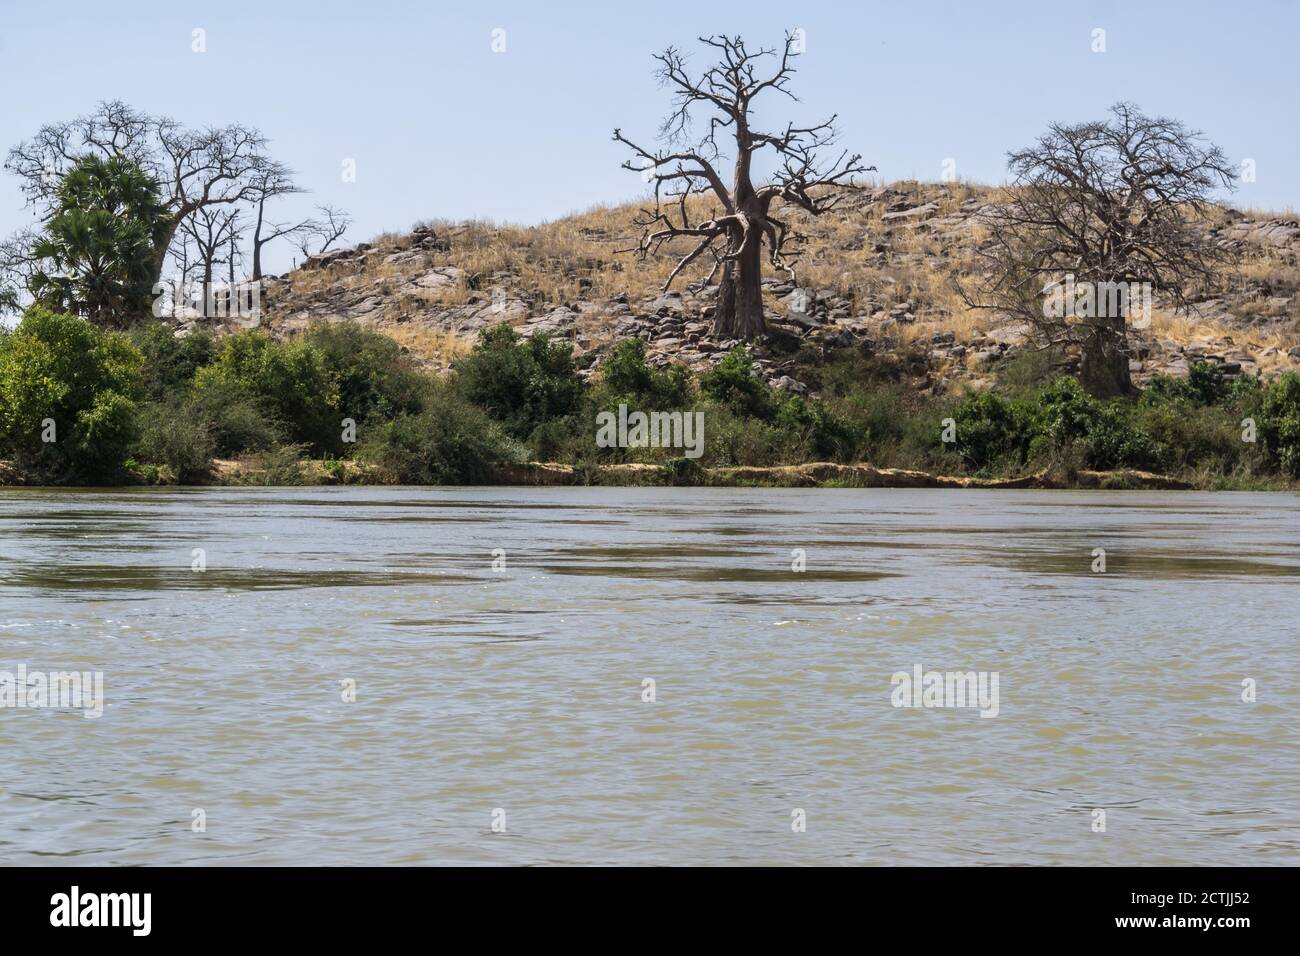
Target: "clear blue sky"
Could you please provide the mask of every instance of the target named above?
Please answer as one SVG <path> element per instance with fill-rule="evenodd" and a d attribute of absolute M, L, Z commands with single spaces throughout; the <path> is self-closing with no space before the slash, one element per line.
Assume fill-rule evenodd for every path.
<path fill-rule="evenodd" d="M 600 202 L 630 199 L 643 189 L 638 177 L 617 168 L 625 155 L 609 138 L 613 126 L 649 142 L 668 103 L 652 77 L 651 54 L 672 43 L 694 50 L 699 33 L 739 32 L 753 44 L 778 44 L 786 27 L 806 30 L 807 48 L 794 83 L 803 117 L 838 111 L 845 145 L 863 153 L 885 179 L 939 179 L 944 158 L 954 158 L 959 177 L 1000 182 L 1006 150 L 1029 143 L 1050 121 L 1100 118 L 1111 102 L 1124 98 L 1202 129 L 1235 160 L 1255 159 L 1258 181 L 1242 185 L 1235 200 L 1242 206 L 1283 209 L 1300 206 L 1299 46 L 1300 6 L 1295 0 L 1002 2 L 686 2 L 622 3 L 360 0 L 181 2 L 177 0 L 4 0 L 0 10 L 0 146 L 5 150 L 49 121 L 67 119 L 110 97 L 196 125 L 238 121 L 260 127 L 313 193 L 297 204 L 332 203 L 355 215 L 354 241 L 434 217 L 537 222 Z M 14 177 L 0 174 L 0 233 L 29 222 Z M 192 29 L 206 29 L 207 53 L 191 52 Z M 357 160 L 357 182 L 341 182 L 343 159 Z M 1094 28 L 1106 30 L 1106 53 L 1090 52 Z M 492 53 L 492 30 L 505 30 L 506 53 Z M 282 248 L 271 267 L 288 265 Z"/>

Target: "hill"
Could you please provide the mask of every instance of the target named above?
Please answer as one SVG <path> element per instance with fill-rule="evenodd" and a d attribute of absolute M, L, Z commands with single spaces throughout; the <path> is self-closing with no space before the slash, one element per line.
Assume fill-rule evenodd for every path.
<path fill-rule="evenodd" d="M 734 343 L 713 338 L 710 327 L 712 288 L 696 289 L 706 270 L 687 271 L 666 293 L 660 288 L 682 251 L 671 247 L 643 262 L 624 250 L 635 244 L 635 205 L 601 207 L 533 227 L 434 222 L 310 259 L 296 270 L 270 281 L 263 299 L 264 324 L 279 335 L 294 334 L 315 320 L 353 321 L 391 336 L 430 367 L 442 369 L 471 346 L 479 331 L 499 322 L 571 341 L 587 369 L 596 369 L 611 344 L 629 335 L 646 339 L 651 364 L 680 362 L 700 371 L 709 367 Z M 795 276 L 768 274 L 764 286 L 771 339 L 754 349 L 757 370 L 771 385 L 802 393 L 800 354 L 857 347 L 894 360 L 918 391 L 935 393 L 986 385 L 1014 358 L 1031 348 L 1024 327 L 996 315 L 967 308 L 953 280 L 975 268 L 974 254 L 982 237 L 981 217 L 1001 193 L 996 187 L 902 182 L 861 190 L 828 216 L 795 215 L 790 225 L 807 235 Z M 1131 332 L 1133 380 L 1141 384 L 1157 372 L 1179 376 L 1197 359 L 1218 362 L 1226 375 L 1259 374 L 1267 379 L 1300 363 L 1300 219 L 1219 206 L 1203 225 L 1212 240 L 1238 250 L 1240 263 L 1222 278 L 1222 289 L 1199 296 L 1189 314 L 1176 314 L 1157 296 L 1150 327 Z M 1076 358 L 1068 353 L 1053 358 L 1067 372 Z"/>

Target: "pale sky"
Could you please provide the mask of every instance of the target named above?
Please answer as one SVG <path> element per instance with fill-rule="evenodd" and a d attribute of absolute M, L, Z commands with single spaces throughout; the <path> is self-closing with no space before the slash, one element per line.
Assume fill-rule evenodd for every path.
<path fill-rule="evenodd" d="M 480 218 L 530 223 L 641 194 L 641 180 L 618 167 L 626 154 L 609 138 L 613 126 L 649 144 L 669 102 L 653 78 L 651 54 L 676 43 L 705 63 L 696 35 L 739 31 L 752 46 L 780 44 L 784 29 L 803 28 L 808 46 L 792 84 L 802 103 L 759 114 L 776 122 L 839 113 L 843 145 L 862 153 L 884 179 L 939 179 L 944 159 L 954 159 L 959 177 L 984 182 L 1002 181 L 1007 150 L 1030 143 L 1051 122 L 1102 118 L 1109 104 L 1122 98 L 1204 130 L 1236 162 L 1255 160 L 1256 181 L 1240 184 L 1238 205 L 1281 210 L 1300 206 L 1300 133 L 1296 120 L 1300 4 L 1283 0 L 1149 2 L 987 2 L 735 3 L 421 2 L 338 0 L 236 2 L 0 0 L 0 145 L 6 150 L 46 122 L 70 118 L 111 97 L 197 126 L 235 121 L 260 127 L 311 194 L 282 207 L 285 218 L 321 202 L 342 207 L 356 217 L 351 242 L 433 218 Z M 30 221 L 12 175 L 0 173 L 0 233 Z M 291 250 L 284 245 L 270 254 L 271 272 L 286 268 Z M 342 182 L 343 160 L 356 160 L 357 182 Z M 192 52 L 194 29 L 206 30 L 206 53 Z M 492 52 L 493 30 L 504 30 L 505 52 Z M 1105 31 L 1105 52 L 1092 52 L 1097 29 Z"/>

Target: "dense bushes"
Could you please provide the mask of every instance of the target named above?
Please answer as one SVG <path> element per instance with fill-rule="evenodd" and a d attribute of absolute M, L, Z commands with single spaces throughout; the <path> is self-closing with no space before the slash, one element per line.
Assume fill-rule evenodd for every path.
<path fill-rule="evenodd" d="M 990 391 L 966 398 L 955 411 L 955 447 L 976 473 L 1016 473 L 1028 466 L 1041 467 L 1059 464 L 1094 469 L 1137 468 L 1159 469 L 1167 452 L 1160 442 L 1134 418 L 1132 404 L 1117 400 L 1103 401 L 1088 396 L 1074 378 L 1059 378 L 1027 399 L 1006 399 Z"/>
<path fill-rule="evenodd" d="M 188 389 L 198 369 L 212 362 L 218 350 L 217 337 L 209 330 L 199 329 L 182 336 L 176 336 L 170 327 L 160 322 L 140 323 L 129 332 L 130 339 L 143 358 L 143 383 L 148 397 L 154 401 L 165 401 Z"/>
<path fill-rule="evenodd" d="M 1025 402 L 1006 399 L 991 392 L 982 392 L 969 397 L 958 406 L 953 416 L 953 445 L 971 469 L 980 472 L 998 466 L 1015 469 L 1025 464 L 1038 426 L 1031 406 Z"/>
<path fill-rule="evenodd" d="M 412 484 L 472 484 L 486 482 L 493 464 L 521 460 L 520 450 L 499 424 L 491 420 L 483 410 L 468 402 L 449 385 L 437 383 L 429 385 L 422 410 L 416 414 L 404 414 L 371 430 L 358 449 L 359 459 L 377 467 L 390 481 Z"/>
<path fill-rule="evenodd" d="M 334 450 L 340 429 L 338 381 L 332 376 L 324 353 L 304 339 L 280 342 L 259 331 L 245 331 L 226 338 L 213 363 L 199 370 L 193 379 L 196 392 L 218 391 L 252 401 L 268 420 L 280 429 L 288 441 L 304 444 L 317 453 Z"/>
<path fill-rule="evenodd" d="M 142 357 L 123 334 L 103 332 L 82 319 L 32 307 L 15 330 L 0 337 L 0 457 L 12 458 L 39 480 L 95 483 L 112 480 L 120 473 L 137 437 L 136 400 L 142 395 Z"/>
<path fill-rule="evenodd" d="M 33 307 L 13 332 L 0 332 L 0 454 L 39 480 L 92 482 L 122 480 L 126 466 L 161 480 L 205 481 L 214 458 L 248 458 L 265 480 L 353 479 L 361 468 L 380 480 L 429 484 L 483 482 L 499 463 L 547 459 L 581 466 L 627 461 L 659 464 L 661 479 L 679 484 L 704 480 L 702 467 L 775 465 L 827 460 L 980 475 L 1016 475 L 1049 468 L 1068 475 L 1081 468 L 1166 470 L 1250 484 L 1258 475 L 1300 476 L 1300 375 L 1290 372 L 1268 386 L 1249 378 L 1225 378 L 1213 364 L 1196 364 L 1186 379 L 1156 378 L 1138 400 L 1091 398 L 1068 376 L 1034 387 L 1031 376 L 958 398 L 922 394 L 908 384 L 905 364 L 848 350 L 826 356 L 801 373 L 823 396 L 815 400 L 769 388 L 755 373 L 750 353 L 739 347 L 698 378 L 681 366 L 651 367 L 641 340 L 619 342 L 592 376 L 583 375 L 569 345 L 538 336 L 526 339 L 504 326 L 489 330 L 444 380 L 417 370 L 392 340 L 352 325 L 317 325 L 286 341 L 252 330 L 219 339 L 203 331 L 180 337 L 152 321 L 124 333 L 106 333 L 82 320 Z M 632 411 L 704 418 L 702 457 L 692 457 L 681 444 L 597 447 L 597 415 Z M 326 466 L 303 467 L 301 457 L 326 458 Z"/>
<path fill-rule="evenodd" d="M 1262 402 L 1260 432 L 1265 454 L 1273 465 L 1292 477 L 1300 477 L 1300 374 L 1290 372 L 1280 377 L 1268 390 Z"/>
<path fill-rule="evenodd" d="M 508 325 L 502 324 L 483 332 L 470 354 L 455 364 L 456 383 L 465 398 L 482 408 L 515 438 L 524 439 L 543 423 L 570 415 L 576 411 L 583 395 L 583 383 L 576 373 L 571 346 L 552 342 L 544 334 L 523 339 Z"/>
<path fill-rule="evenodd" d="M 300 338 L 282 342 L 260 331 L 245 331 L 225 338 L 218 346 L 200 332 L 166 345 L 160 340 L 169 334 L 157 326 L 132 333 L 147 353 L 156 356 L 149 383 L 157 403 L 154 417 L 162 422 L 146 430 L 146 451 L 168 456 L 164 462 L 180 469 L 180 461 L 193 459 L 210 442 L 212 454 L 225 457 L 268 451 L 279 442 L 301 444 L 309 455 L 343 454 L 370 427 L 419 410 L 422 381 L 392 340 L 352 325 L 314 325 Z M 173 434 L 162 433 L 174 422 Z"/>
<path fill-rule="evenodd" d="M 730 352 L 710 371 L 700 377 L 700 392 L 715 403 L 742 417 L 771 421 L 776 413 L 776 404 L 772 391 L 753 374 L 751 357 L 746 349 L 738 347 Z"/>
<path fill-rule="evenodd" d="M 1136 402 L 1119 399 L 1104 401 L 1087 396 L 1074 378 L 1061 378 L 1021 399 L 1008 399 L 990 391 L 966 398 L 955 410 L 956 449 L 974 472 L 1007 472 L 1061 464 L 1083 468 L 1229 472 L 1254 469 L 1261 459 L 1243 426 L 1261 404 L 1259 431 L 1267 452 L 1281 464 L 1283 454 L 1270 449 L 1296 446 L 1277 436 L 1277 424 L 1287 416 L 1273 409 L 1286 406 L 1284 377 L 1266 391 L 1255 379 L 1227 380 L 1211 363 L 1196 363 L 1187 379 L 1157 378 Z"/>

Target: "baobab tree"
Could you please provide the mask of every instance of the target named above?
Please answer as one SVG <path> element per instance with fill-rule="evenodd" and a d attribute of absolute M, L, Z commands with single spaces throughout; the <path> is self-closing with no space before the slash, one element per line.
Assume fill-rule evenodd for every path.
<path fill-rule="evenodd" d="M 1111 108 L 1108 120 L 1069 125 L 1053 124 L 1035 145 L 1008 154 L 1012 180 L 1006 201 L 993 206 L 983 217 L 989 236 L 980 249 L 984 270 L 966 293 L 967 303 L 1024 319 L 1047 345 L 1073 344 L 1080 349 L 1080 381 L 1090 394 L 1103 397 L 1131 391 L 1127 329 L 1133 299 L 1122 292 L 1140 286 L 1167 297 L 1176 310 L 1186 310 L 1193 290 L 1213 288 L 1232 253 L 1211 238 L 1205 220 L 1215 188 L 1233 188 L 1235 171 L 1219 148 L 1177 120 L 1144 116 L 1136 105 L 1121 102 Z M 1061 308 L 1045 308 L 1045 295 L 1056 298 L 1067 284 L 1074 300 Z"/>
<path fill-rule="evenodd" d="M 798 35 L 790 33 L 781 50 L 761 49 L 751 52 L 740 37 L 716 36 L 699 38 L 720 59 L 696 78 L 689 73 L 684 55 L 675 47 L 655 56 L 658 77 L 674 94 L 673 110 L 660 128 L 660 150 L 644 148 L 614 129 L 613 138 L 635 154 L 622 167 L 645 175 L 653 184 L 654 207 L 644 209 L 634 222 L 643 229 L 634 251 L 645 258 L 677 239 L 689 239 L 691 246 L 674 267 L 663 287 L 666 291 L 682 271 L 706 254 L 713 264 L 702 287 L 719 277 L 714 330 L 719 337 L 752 340 L 765 334 L 761 279 L 764 243 L 769 263 L 795 278 L 794 231 L 773 213 L 787 204 L 816 217 L 834 208 L 859 175 L 875 169 L 863 165 L 860 154 L 832 150 L 837 138 L 835 116 L 807 127 L 788 123 L 783 130 L 764 133 L 750 123 L 755 100 L 763 94 L 781 94 L 795 100 L 788 86 L 801 45 Z M 724 153 L 718 134 L 734 143 L 733 170 L 729 186 L 717 170 Z M 708 113 L 707 133 L 692 142 L 690 135 L 697 109 Z M 756 182 L 755 161 L 763 158 L 777 167 L 768 182 Z M 694 196 L 709 197 L 707 219 L 696 216 Z"/>
<path fill-rule="evenodd" d="M 27 200 L 46 219 L 56 207 L 58 187 L 68 169 L 86 157 L 129 160 L 158 184 L 170 227 L 157 237 L 152 256 L 152 281 L 159 281 L 175 236 L 196 212 L 213 207 L 228 207 L 256 199 L 260 182 L 288 179 L 289 173 L 266 154 L 267 140 L 258 130 L 236 124 L 198 129 L 189 128 L 166 116 L 150 116 L 119 101 L 102 102 L 93 113 L 42 127 L 34 137 L 11 148 L 4 166 L 20 177 Z"/>

